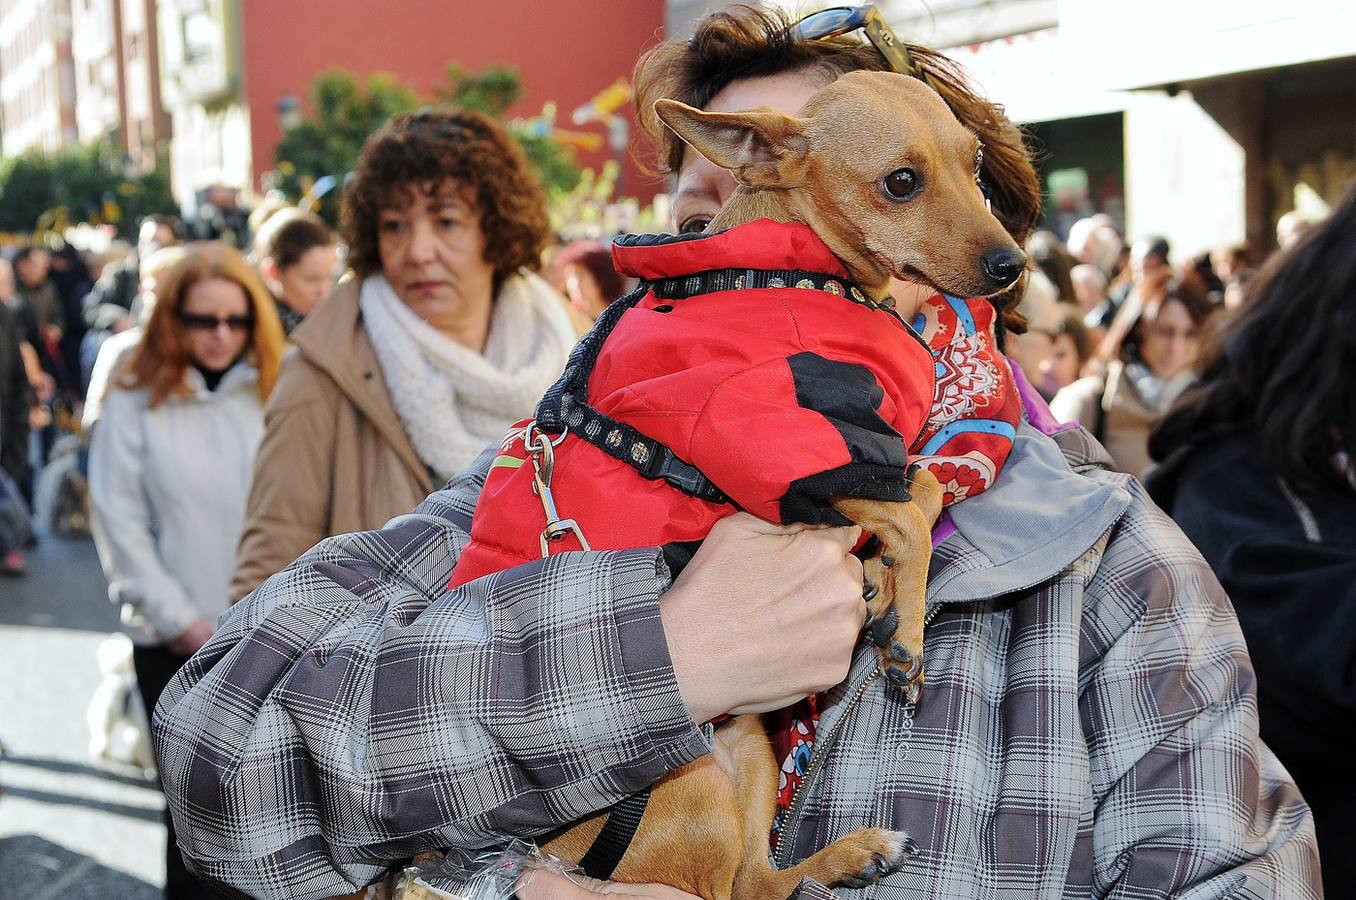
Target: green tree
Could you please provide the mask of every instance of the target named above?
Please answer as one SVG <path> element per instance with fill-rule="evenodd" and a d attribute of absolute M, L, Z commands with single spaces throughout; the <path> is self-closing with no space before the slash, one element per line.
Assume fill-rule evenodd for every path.
<path fill-rule="evenodd" d="M 510 107 L 522 97 L 521 79 L 515 70 L 502 66 L 491 66 L 480 72 L 468 72 L 455 63 L 448 63 L 446 83 L 435 88 L 434 96 L 440 102 L 481 112 L 489 116 L 502 119 Z M 520 143 L 528 160 L 536 169 L 548 193 L 553 199 L 569 192 L 578 184 L 581 173 L 571 150 L 550 136 L 549 131 L 540 121 L 511 120 L 507 124 L 510 134 Z"/>
<path fill-rule="evenodd" d="M 300 199 L 321 177 L 330 176 L 340 182 L 321 199 L 319 213 L 333 223 L 337 222 L 338 202 L 343 179 L 354 167 L 365 139 L 392 116 L 415 109 L 419 102 L 415 94 L 389 74 L 377 73 L 361 84 L 351 73 L 335 70 L 318 74 L 309 92 L 313 112 L 283 137 L 276 150 L 280 182 L 277 186 L 291 198 Z"/>
<path fill-rule="evenodd" d="M 522 90 L 519 76 L 514 70 L 503 66 L 491 66 L 478 73 L 467 72 L 454 62 L 446 66 L 447 83 L 434 88 L 434 96 L 439 102 L 474 110 L 496 118 L 501 118 L 513 104 L 521 98 Z"/>
<path fill-rule="evenodd" d="M 361 84 L 353 74 L 336 70 L 320 74 L 309 90 L 312 112 L 284 136 L 277 148 L 277 187 L 294 200 L 302 198 L 322 176 L 331 176 L 340 183 L 355 166 L 364 141 L 393 115 L 418 108 L 421 98 L 390 75 L 376 74 Z M 495 65 L 478 72 L 469 72 L 452 62 L 447 67 L 446 80 L 434 88 L 429 102 L 458 106 L 501 119 L 522 94 L 519 75 L 510 68 Z M 552 196 L 571 190 L 581 175 L 570 151 L 534 124 L 511 121 L 505 123 Z M 341 189 L 338 184 L 324 195 L 317 211 L 331 223 L 337 222 Z"/>
<path fill-rule="evenodd" d="M 123 170 L 121 154 L 108 142 L 66 147 L 51 155 L 34 150 L 0 161 L 0 231 L 31 232 L 79 221 L 115 224 L 124 235 L 129 237 L 141 215 L 173 212 L 177 209 L 169 190 L 164 159 L 156 171 L 129 177 Z"/>

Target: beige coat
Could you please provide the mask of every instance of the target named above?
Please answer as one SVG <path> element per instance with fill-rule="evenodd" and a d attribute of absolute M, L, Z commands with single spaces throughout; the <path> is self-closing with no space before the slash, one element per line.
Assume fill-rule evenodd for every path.
<path fill-rule="evenodd" d="M 1152 429 L 1182 391 L 1194 381 L 1194 375 L 1185 373 L 1162 385 L 1151 403 L 1140 393 L 1123 363 L 1117 360 L 1110 363 L 1106 377 L 1085 377 L 1061 389 L 1050 402 L 1050 409 L 1059 422 L 1078 422 L 1102 442 L 1119 471 L 1139 476 L 1154 462 L 1148 452 L 1148 440 Z M 1102 408 L 1100 430 L 1097 424 L 1099 419 L 1098 405 Z"/>
<path fill-rule="evenodd" d="M 285 357 L 277 384 L 265 409 L 265 435 L 256 459 L 246 518 L 230 592 L 232 600 L 238 600 L 326 536 L 379 528 L 394 516 L 410 511 L 435 488 L 429 471 L 417 455 L 392 404 L 377 357 L 360 319 L 359 279 L 342 284 L 292 335 L 296 346 Z"/>

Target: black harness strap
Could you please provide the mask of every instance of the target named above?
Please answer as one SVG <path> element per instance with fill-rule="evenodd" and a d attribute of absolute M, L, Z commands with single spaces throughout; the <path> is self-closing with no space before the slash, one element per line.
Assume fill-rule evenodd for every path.
<path fill-rule="evenodd" d="M 612 808 L 602 830 L 579 863 L 586 876 L 602 880 L 610 879 L 626 852 L 638 829 L 651 795 L 651 789 L 647 789 L 627 797 Z"/>
<path fill-rule="evenodd" d="M 544 394 L 535 414 L 537 425 L 546 432 L 559 433 L 567 428 L 575 435 L 636 470 L 643 477 L 666 482 L 689 495 L 714 503 L 727 503 L 731 500 L 696 467 L 674 454 L 670 448 L 594 408 L 586 402 L 588 381 L 603 345 L 624 314 L 638 304 L 652 290 L 658 300 L 679 300 L 720 291 L 777 288 L 794 288 L 825 292 L 885 313 L 897 320 L 911 336 L 918 337 L 895 311 L 893 297 L 874 302 L 857 286 L 840 276 L 804 270 L 719 269 L 640 283 L 633 291 L 612 303 L 575 347 L 559 380 Z"/>

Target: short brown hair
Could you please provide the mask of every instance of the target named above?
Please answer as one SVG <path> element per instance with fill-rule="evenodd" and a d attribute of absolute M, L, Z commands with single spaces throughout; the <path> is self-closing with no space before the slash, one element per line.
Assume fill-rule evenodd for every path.
<path fill-rule="evenodd" d="M 243 255 L 222 241 L 192 243 L 182 248 L 182 256 L 158 282 L 154 307 L 131 359 L 116 385 L 126 389 L 148 388 L 148 406 L 153 409 L 172 396 L 183 396 L 190 392 L 183 379 L 191 361 L 180 313 L 189 288 L 201 281 L 222 279 L 236 283 L 242 288 L 250 305 L 253 321 L 249 352 L 258 372 L 258 390 L 261 402 L 266 401 L 276 381 L 285 339 L 273 299 Z"/>
<path fill-rule="evenodd" d="M 426 109 L 396 116 L 367 139 L 345 194 L 341 214 L 341 233 L 349 248 L 348 262 L 360 278 L 382 271 L 378 242 L 378 212 L 399 202 L 399 194 L 417 189 L 432 197 L 449 180 L 459 187 L 478 212 L 486 243 L 485 259 L 493 267 L 495 288 L 520 268 L 539 269 L 541 253 L 549 237 L 549 221 L 542 185 L 517 144 L 499 124 L 478 113 L 461 109 Z"/>
<path fill-rule="evenodd" d="M 297 264 L 308 251 L 317 247 L 328 247 L 336 243 L 336 237 L 324 220 L 312 213 L 296 208 L 286 208 L 269 217 L 259 230 L 255 248 L 260 260 L 271 257 L 280 270 L 286 270 Z"/>
<path fill-rule="evenodd" d="M 668 40 L 650 49 L 638 60 L 632 77 L 637 120 L 656 146 L 659 166 L 663 171 L 678 172 L 686 146 L 654 113 L 654 100 L 670 97 L 703 110 L 714 96 L 735 80 L 794 72 L 820 75 L 827 83 L 853 70 L 890 71 L 889 63 L 868 43 L 849 35 L 806 41 L 791 36 L 793 22 L 785 11 L 739 6 L 709 15 L 699 23 L 692 38 Z M 1022 130 L 1005 115 L 1002 107 L 980 96 L 969 85 L 962 67 L 941 53 L 906 41 L 905 45 L 960 122 L 976 134 L 985 146 L 982 175 L 991 192 L 993 214 L 1021 247 L 1034 229 L 1040 206 L 1041 188 Z M 996 298 L 1008 326 L 1019 332 L 1026 324 L 1016 309 L 1027 280 L 1023 277 Z"/>

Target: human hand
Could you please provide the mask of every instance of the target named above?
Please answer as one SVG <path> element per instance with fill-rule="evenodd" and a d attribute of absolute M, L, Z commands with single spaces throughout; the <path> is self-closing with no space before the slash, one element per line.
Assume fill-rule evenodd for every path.
<path fill-rule="evenodd" d="M 51 424 L 52 418 L 50 411 L 43 405 L 35 403 L 29 406 L 28 419 L 29 428 L 34 431 L 39 431 L 46 428 Z"/>
<path fill-rule="evenodd" d="M 59 342 L 63 335 L 63 331 L 59 326 L 49 323 L 42 323 L 40 327 L 42 336 L 45 342 L 51 344 L 55 344 Z"/>
<path fill-rule="evenodd" d="M 861 532 L 855 527 L 775 526 L 743 512 L 719 520 L 681 575 L 660 600 L 661 616 L 679 688 L 694 719 L 700 723 L 724 713 L 745 714 L 779 709 L 840 683 L 847 675 L 853 650 L 867 615 L 862 597 L 863 565 L 850 553 Z"/>
<path fill-rule="evenodd" d="M 700 900 L 695 896 L 665 885 L 646 884 L 638 885 L 602 882 L 576 875 L 574 881 L 546 870 L 533 870 L 526 873 L 519 882 L 514 895 L 521 900 L 583 900 L 599 894 L 606 894 L 655 898 L 655 900 Z"/>
<path fill-rule="evenodd" d="M 214 624 L 204 619 L 198 619 L 193 622 L 179 635 L 169 642 L 168 646 L 175 653 L 182 656 L 190 656 L 197 652 L 211 637 L 215 630 Z"/>

